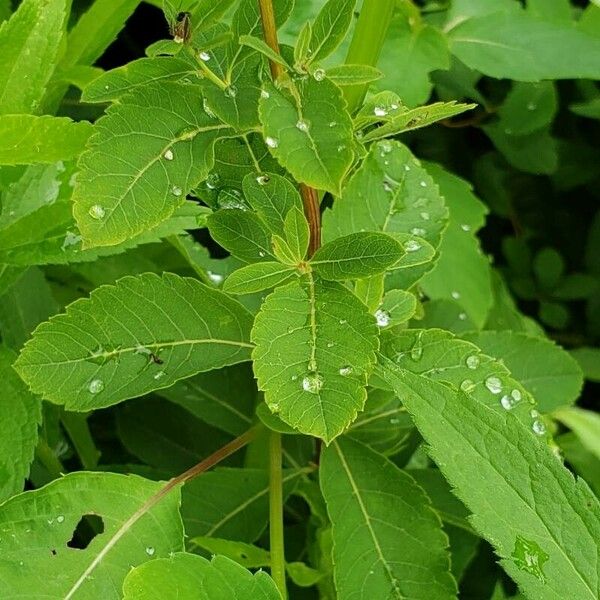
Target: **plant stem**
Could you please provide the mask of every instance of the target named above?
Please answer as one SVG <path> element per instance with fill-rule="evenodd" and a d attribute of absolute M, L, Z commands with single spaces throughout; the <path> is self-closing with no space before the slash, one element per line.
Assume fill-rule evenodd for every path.
<path fill-rule="evenodd" d="M 346 64 L 358 64 L 376 66 L 394 11 L 396 0 L 364 0 L 351 42 L 346 59 Z M 367 90 L 369 86 L 363 85 L 348 86 L 344 88 L 344 93 L 349 110 L 352 114 L 361 105 Z"/>
<path fill-rule="evenodd" d="M 265 41 L 275 53 L 280 54 L 277 36 L 277 30 L 272 0 L 259 0 L 260 11 Z M 269 60 L 271 74 L 274 81 L 276 80 L 282 75 L 283 71 L 282 65 L 274 61 Z"/>
<path fill-rule="evenodd" d="M 60 478 L 62 474 L 67 472 L 61 462 L 45 440 L 46 439 L 40 438 L 36 447 L 35 452 L 36 457 L 49 473 L 51 480 Z"/>
<path fill-rule="evenodd" d="M 321 239 L 320 207 L 319 198 L 316 190 L 304 184 L 300 184 L 300 189 L 305 215 L 308 221 L 310 230 L 309 257 L 320 247 Z M 273 5 L 271 0 L 259 0 L 260 9 L 265 41 L 275 53 L 280 54 Z M 269 61 L 271 73 L 274 80 L 280 77 L 283 73 L 283 69 L 281 65 L 273 61 Z"/>
<path fill-rule="evenodd" d="M 178 476 L 170 480 L 141 506 L 106 542 L 100 551 L 65 596 L 64 600 L 70 600 L 77 591 L 95 569 L 104 559 L 109 552 L 135 523 L 176 487 L 194 478 L 234 453 L 246 445 L 255 437 L 257 430 L 255 426 L 219 449 L 208 457 Z"/>
<path fill-rule="evenodd" d="M 271 575 L 283 598 L 287 598 L 284 545 L 283 508 L 282 467 L 282 453 L 281 434 L 271 430 L 269 442 L 269 471 L 270 475 L 269 482 L 270 514 L 270 541 Z"/>

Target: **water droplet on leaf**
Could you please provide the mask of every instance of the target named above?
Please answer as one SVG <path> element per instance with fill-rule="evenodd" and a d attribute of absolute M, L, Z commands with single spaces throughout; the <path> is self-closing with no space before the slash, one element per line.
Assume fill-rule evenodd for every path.
<path fill-rule="evenodd" d="M 153 556 L 155 553 L 155 548 L 150 546 L 148 547 L 146 547 L 145 551 L 148 556 Z"/>
<path fill-rule="evenodd" d="M 477 369 L 480 363 L 480 358 L 476 355 L 469 355 L 466 360 L 466 364 L 469 369 Z"/>
<path fill-rule="evenodd" d="M 89 384 L 88 389 L 90 393 L 95 394 L 100 393 L 104 388 L 104 382 L 100 379 L 93 379 Z"/>
<path fill-rule="evenodd" d="M 298 120 L 296 124 L 296 128 L 301 131 L 305 133 L 309 132 L 309 123 L 304 120 Z"/>
<path fill-rule="evenodd" d="M 266 145 L 271 148 L 277 148 L 279 145 L 278 139 L 268 136 L 265 139 L 265 141 Z"/>
<path fill-rule="evenodd" d="M 211 57 L 209 53 L 205 51 L 202 51 L 199 53 L 199 57 L 202 61 L 207 62 L 211 59 Z"/>
<path fill-rule="evenodd" d="M 175 186 L 175 185 L 171 187 L 171 192 L 174 196 L 179 197 L 182 195 L 183 191 L 179 186 Z"/>
<path fill-rule="evenodd" d="M 319 68 L 314 71 L 313 76 L 316 81 L 321 81 L 325 79 L 326 74 L 324 70 L 320 68 Z"/>
<path fill-rule="evenodd" d="M 485 385 L 488 390 L 493 394 L 497 394 L 501 393 L 502 389 L 502 383 L 499 378 L 494 376 L 489 376 L 485 381 Z"/>
<path fill-rule="evenodd" d="M 340 375 L 344 376 L 348 376 L 353 373 L 353 368 L 350 366 L 344 366 L 339 369 L 339 371 Z"/>
<path fill-rule="evenodd" d="M 304 391 L 315 394 L 319 392 L 322 387 L 323 383 L 323 379 L 321 375 L 315 372 L 312 372 L 303 377 L 302 383 L 302 387 Z"/>
<path fill-rule="evenodd" d="M 375 313 L 376 321 L 378 326 L 383 328 L 389 325 L 391 318 L 389 312 L 382 309 L 378 309 Z"/>
<path fill-rule="evenodd" d="M 408 240 L 408 241 L 404 243 L 404 248 L 406 252 L 413 252 L 417 251 L 421 249 L 421 244 L 415 240 Z"/>

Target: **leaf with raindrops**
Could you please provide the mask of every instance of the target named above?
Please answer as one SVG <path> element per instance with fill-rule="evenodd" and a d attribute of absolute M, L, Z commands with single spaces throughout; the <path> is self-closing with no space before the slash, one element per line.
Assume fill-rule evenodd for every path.
<path fill-rule="evenodd" d="M 176 489 L 133 524 L 127 526 L 127 521 L 152 496 L 161 489 L 162 484 L 133 475 L 82 472 L 68 474 L 39 489 L 15 496 L 0 507 L 0 531 L 11 533 L 0 536 L 0 550 L 4 559 L 0 562 L 0 594 L 2 598 L 39 597 L 40 589 L 48 597 L 69 599 L 73 598 L 121 600 L 121 585 L 131 568 L 153 559 L 168 557 L 171 553 L 183 550 L 183 530 L 179 513 L 180 493 Z M 125 527 L 121 536 L 115 537 L 121 527 Z"/>
<path fill-rule="evenodd" d="M 152 228 L 171 215 L 181 205 L 192 188 L 206 178 L 213 164 L 213 145 L 216 139 L 230 135 L 231 131 L 229 127 L 204 111 L 198 87 L 170 82 L 141 87 L 109 108 L 106 115 L 97 121 L 88 149 L 79 160 L 79 169 L 73 196 L 75 218 L 83 239 L 83 247 L 115 245 Z"/>
<path fill-rule="evenodd" d="M 40 325 L 22 351 L 15 365 L 17 371 L 34 392 L 71 410 L 83 411 L 106 406 L 171 385 L 176 381 L 198 373 L 248 360 L 252 346 L 249 341 L 251 315 L 235 300 L 190 278 L 183 278 L 172 274 L 156 275 L 148 273 L 140 276 L 120 279 L 115 286 L 100 286 L 86 299 L 81 299 L 68 306 L 65 312 Z"/>
<path fill-rule="evenodd" d="M 457 495 L 472 513 L 470 520 L 474 528 L 493 545 L 502 566 L 527 597 L 569 598 L 580 600 L 591 600 L 599 594 L 596 541 L 600 535 L 600 504 L 584 480 L 575 478 L 562 464 L 551 448 L 531 432 L 531 427 L 515 418 L 510 410 L 492 410 L 478 399 L 450 385 L 415 374 L 383 356 L 377 371 L 402 399 L 429 448 L 429 453 Z M 487 381 L 492 395 L 500 395 L 495 381 Z"/>
<path fill-rule="evenodd" d="M 301 432 L 322 438 L 327 444 L 346 429 L 363 407 L 366 397 L 366 382 L 375 362 L 375 353 L 378 347 L 378 330 L 374 319 L 363 304 L 348 290 L 338 283 L 326 282 L 309 275 L 302 280 L 280 287 L 267 297 L 256 318 L 252 332 L 252 340 L 256 346 L 252 355 L 256 377 L 270 409 L 286 423 Z"/>

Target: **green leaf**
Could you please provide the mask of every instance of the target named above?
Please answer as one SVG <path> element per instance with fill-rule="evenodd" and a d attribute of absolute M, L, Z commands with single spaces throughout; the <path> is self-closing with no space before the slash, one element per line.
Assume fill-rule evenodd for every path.
<path fill-rule="evenodd" d="M 200 0 L 192 4 L 191 19 L 193 25 L 195 29 L 200 31 L 205 30 L 221 19 L 233 5 L 235 0 L 221 0 L 215 3 L 213 0 Z"/>
<path fill-rule="evenodd" d="M 267 471 L 247 467 L 243 469 L 219 468 L 187 483 L 183 489 L 182 515 L 184 520 L 186 533 L 189 537 L 202 536 L 254 543 L 264 531 L 269 521 L 269 476 Z M 284 501 L 293 490 L 299 479 L 307 471 L 300 469 L 283 471 L 283 485 Z"/>
<path fill-rule="evenodd" d="M 292 207 L 287 214 L 284 223 L 284 229 L 285 239 L 291 251 L 292 255 L 296 260 L 296 263 L 302 261 L 306 256 L 308 249 L 310 234 L 309 225 L 303 211 L 296 207 Z"/>
<path fill-rule="evenodd" d="M 358 411 L 362 409 L 366 396 L 365 385 L 372 367 L 378 345 L 377 330 L 373 317 L 368 314 L 365 306 L 350 292 L 340 284 L 316 281 L 309 275 L 306 280 L 292 283 L 277 289 L 264 302 L 254 324 L 251 338 L 256 345 L 253 354 L 254 368 L 260 389 L 264 391 L 267 404 L 284 422 L 302 432 L 322 438 L 328 443 L 343 431 L 354 419 Z"/>
<path fill-rule="evenodd" d="M 392 326 L 407 322 L 411 318 L 413 317 L 417 309 L 417 300 L 414 294 L 401 289 L 395 289 L 386 293 L 380 306 L 380 310 L 385 314 L 390 326 Z"/>
<path fill-rule="evenodd" d="M 224 291 L 231 294 L 249 294 L 276 287 L 287 280 L 295 273 L 294 269 L 277 262 L 259 262 L 261 263 L 252 264 L 235 271 L 228 277 L 223 286 Z"/>
<path fill-rule="evenodd" d="M 389 109 L 385 106 L 375 106 L 374 113 L 385 117 L 384 124 L 367 132 L 361 139 L 366 142 L 393 136 L 403 132 L 415 130 L 462 113 L 475 107 L 475 104 L 468 104 L 452 102 L 440 102 L 416 108 L 408 111 L 402 107 L 400 111 L 394 108 Z M 394 114 L 388 116 L 388 110 Z"/>
<path fill-rule="evenodd" d="M 600 348 L 582 347 L 570 351 L 571 356 L 578 362 L 584 374 L 586 379 L 596 382 L 600 382 Z"/>
<path fill-rule="evenodd" d="M 234 207 L 230 209 L 222 209 L 210 215 L 208 219 L 208 225 L 211 236 L 216 242 L 235 256 L 245 262 L 271 261 L 276 260 L 271 247 L 271 237 L 269 232 L 259 216 L 249 211 Z"/>
<path fill-rule="evenodd" d="M 113 101 L 140 86 L 145 86 L 158 82 L 183 80 L 187 78 L 198 83 L 197 71 L 189 61 L 174 57 L 159 56 L 151 58 L 142 58 L 106 72 L 96 78 L 85 88 L 81 99 L 85 102 L 106 102 Z"/>
<path fill-rule="evenodd" d="M 569 24 L 559 23 L 537 19 L 520 10 L 492 13 L 464 20 L 448 32 L 451 52 L 470 67 L 492 77 L 512 79 L 520 81 L 538 81 L 544 79 L 570 79 L 581 78 L 598 79 L 600 75 L 600 39 L 582 31 Z"/>
<path fill-rule="evenodd" d="M 152 600 L 158 597 L 176 597 L 182 599 L 212 600 L 218 598 L 228 598 L 232 600 L 280 600 L 281 597 L 272 579 L 264 572 L 251 573 L 233 561 L 223 556 L 214 556 L 210 561 L 199 556 L 187 553 L 175 553 L 171 557 L 152 561 L 133 569 L 127 576 L 123 586 L 124 600 Z"/>
<path fill-rule="evenodd" d="M 293 91 L 283 88 L 279 90 L 272 84 L 266 83 L 260 100 L 259 113 L 265 136 L 265 141 L 274 157 L 299 181 L 334 194 L 339 194 L 342 181 L 351 166 L 354 156 L 351 120 L 345 108 L 345 103 L 339 88 L 325 78 L 308 77 L 297 82 L 297 87 Z"/>
<path fill-rule="evenodd" d="M 570 407 L 568 408 L 563 408 L 555 412 L 554 416 L 573 431 L 581 441 L 584 446 L 597 458 L 600 459 L 600 415 L 589 410 L 582 409 L 577 407 Z"/>
<path fill-rule="evenodd" d="M 3 383 L 3 399 L 0 405 L 0 502 L 23 490 L 24 480 L 28 475 L 38 438 L 38 427 L 41 422 L 41 402 L 31 394 L 11 367 L 17 355 L 4 346 L 0 344 L 0 376 Z"/>
<path fill-rule="evenodd" d="M 113 286 L 103 286 L 93 291 L 89 298 L 76 301 L 61 314 L 40 325 L 22 351 L 15 367 L 34 392 L 69 409 L 82 411 L 107 406 L 171 385 L 178 380 L 200 372 L 247 360 L 251 345 L 248 341 L 251 316 L 242 306 L 222 293 L 207 287 L 195 280 L 166 273 L 162 277 L 148 273 L 140 276 L 123 278 Z"/>
<path fill-rule="evenodd" d="M 398 262 L 404 254 L 404 247 L 390 235 L 374 232 L 359 232 L 337 238 L 327 243 L 317 250 L 310 262 L 311 265 L 319 275 L 325 279 L 337 281 L 337 280 L 358 279 L 375 275 L 386 271 Z"/>
<path fill-rule="evenodd" d="M 261 39 L 254 36 L 246 35 L 242 35 L 239 39 L 239 43 L 255 50 L 263 55 L 272 62 L 278 63 L 286 69 L 290 70 L 291 68 L 282 56 L 276 52 L 265 42 Z"/>
<path fill-rule="evenodd" d="M 430 72 L 450 68 L 448 44 L 445 34 L 434 27 L 408 17 L 399 9 L 393 19 L 377 65 L 386 76 L 374 86 L 380 90 L 392 90 L 398 94 L 403 103 L 411 108 L 427 101 L 431 91 Z"/>
<path fill-rule="evenodd" d="M 242 183 L 245 199 L 263 220 L 271 232 L 275 234 L 280 234 L 284 231 L 285 217 L 293 207 L 302 210 L 302 200 L 297 190 L 287 178 L 271 173 L 260 174 L 250 173 L 244 177 Z"/>
<path fill-rule="evenodd" d="M 119 407 L 117 414 L 117 427 L 119 438 L 127 450 L 146 464 L 176 475 L 192 467 L 227 443 L 231 438 L 224 433 L 204 423 L 184 409 L 160 398 L 146 398 L 126 403 Z"/>
<path fill-rule="evenodd" d="M 329 0 L 322 8 L 315 19 L 312 25 L 312 33 L 308 58 L 309 64 L 315 62 L 320 62 L 333 53 L 343 40 L 350 26 L 352 20 L 354 7 L 357 0 Z"/>
<path fill-rule="evenodd" d="M 96 133 L 91 139 L 89 148 L 79 161 L 80 168 L 74 192 L 74 214 L 86 247 L 114 245 L 153 227 L 171 215 L 184 200 L 187 193 L 207 176 L 213 161 L 213 143 L 219 137 L 226 136 L 230 130 L 224 125 L 205 114 L 198 91 L 194 86 L 163 82 L 162 84 L 143 87 L 113 106 L 95 125 Z M 131 147 L 137 148 L 135 154 L 130 151 Z"/>
<path fill-rule="evenodd" d="M 498 112 L 500 119 L 501 126 L 512 135 L 525 135 L 550 125 L 554 119 L 558 108 L 558 100 L 555 85 L 549 81 L 531 84 L 515 82 L 512 88 Z"/>
<path fill-rule="evenodd" d="M 48 597 L 116 600 L 121 598 L 120 588 L 123 580 L 131 568 L 151 559 L 164 557 L 183 548 L 183 534 L 181 520 L 178 514 L 179 492 L 172 492 L 127 529 L 105 557 L 107 544 L 122 525 L 152 496 L 164 485 L 132 475 L 81 472 L 69 474 L 40 489 L 15 496 L 0 508 L 0 527 L 11 535 L 3 535 L 0 544 L 3 560 L 0 564 L 0 593 L 3 598 L 38 597 L 42 593 Z M 77 525 L 86 516 L 95 516 L 103 524 L 86 548 L 68 547 Z"/>
<path fill-rule="evenodd" d="M 596 119 L 600 120 L 600 98 L 595 98 L 587 102 L 572 104 L 570 107 L 571 111 L 578 115 L 589 118 Z"/>
<path fill-rule="evenodd" d="M 477 400 L 441 383 L 427 381 L 394 365 L 391 361 L 385 361 L 380 371 L 401 397 L 430 448 L 430 454 L 459 497 L 473 514 L 470 522 L 494 547 L 503 567 L 528 597 L 582 600 L 591 600 L 598 596 L 598 568 L 595 541 L 600 534 L 600 505 L 584 481 L 575 479 L 556 458 L 550 448 L 533 437 L 528 429 L 508 412 L 491 411 Z"/>
<path fill-rule="evenodd" d="M 467 333 L 462 337 L 475 344 L 485 353 L 503 362 L 517 380 L 537 399 L 541 411 L 550 412 L 559 407 L 574 403 L 580 394 L 583 383 L 583 375 L 576 361 L 563 349 L 550 340 L 521 333 L 508 331 L 484 331 L 475 333 Z"/>
<path fill-rule="evenodd" d="M 69 33 L 67 40 L 67 47 L 59 65 L 63 69 L 78 64 L 91 65 L 102 55 L 104 51 L 113 41 L 128 19 L 140 3 L 140 0 L 121 0 L 117 5 L 111 0 L 94 0 L 91 6 L 79 19 Z"/>
<path fill-rule="evenodd" d="M 367 84 L 380 79 L 383 75 L 379 69 L 368 65 L 361 65 L 345 64 L 326 69 L 326 77 L 338 86 Z"/>
<path fill-rule="evenodd" d="M 223 555 L 246 568 L 251 568 L 268 567 L 270 564 L 270 554 L 267 550 L 251 544 L 211 537 L 203 536 L 198 536 L 190 539 L 190 544 L 208 552 L 212 555 Z"/>
<path fill-rule="evenodd" d="M 441 192 L 450 211 L 450 220 L 448 228 L 445 232 L 439 249 L 440 257 L 432 271 L 426 274 L 421 284 L 423 291 L 432 299 L 450 299 L 458 303 L 478 328 L 483 327 L 492 304 L 491 271 L 488 258 L 483 254 L 476 234 L 485 222 L 487 208 L 473 193 L 469 183 L 434 164 L 427 164 L 426 168 L 439 186 Z M 455 267 L 460 263 L 460 269 Z"/>
<path fill-rule="evenodd" d="M 380 273 L 380 274 L 370 277 L 358 280 L 355 285 L 354 290 L 355 293 L 368 308 L 370 312 L 374 312 L 380 305 L 384 292 L 384 273 Z"/>
<path fill-rule="evenodd" d="M 323 217 L 323 239 L 328 241 L 360 230 L 408 234 L 402 241 L 406 250 L 405 258 L 408 262 L 404 267 L 402 277 L 418 279 L 430 268 L 433 254 L 426 251 L 438 246 L 447 223 L 448 210 L 436 184 L 407 148 L 398 142 L 385 140 L 372 145 L 369 154 L 345 187 L 341 198 L 334 203 L 332 210 L 326 211 Z M 413 235 L 422 238 L 429 244 L 422 243 Z M 406 269 L 414 259 L 414 267 Z M 425 252 L 425 259 L 419 255 Z"/>
<path fill-rule="evenodd" d="M 495 412 L 503 413 L 508 412 L 541 436 L 546 435 L 546 427 L 535 408 L 535 400 L 523 385 L 515 379 L 501 361 L 486 355 L 474 344 L 455 337 L 449 332 L 436 329 L 414 330 L 407 329 L 390 332 L 382 341 L 382 353 L 402 368 L 437 382 L 443 382 L 470 395 Z"/>
<path fill-rule="evenodd" d="M 406 472 L 399 469 L 379 454 L 360 443 L 341 437 L 322 453 L 320 468 L 320 482 L 333 528 L 333 558 L 336 587 L 340 600 L 351 598 L 423 598 L 452 599 L 456 597 L 456 585 L 450 573 L 450 562 L 447 550 L 448 540 L 442 530 L 441 523 L 424 492 Z"/>
<path fill-rule="evenodd" d="M 44 3 L 37 0 L 24 0 L 8 21 L 4 22 L 0 29 L 0 114 L 37 113 L 46 90 L 47 85 L 54 71 L 63 36 L 67 12 L 67 0 L 48 0 Z"/>
<path fill-rule="evenodd" d="M 249 362 L 204 373 L 200 373 L 192 377 L 179 381 L 169 388 L 157 391 L 158 394 L 181 406 L 200 419 L 234 436 L 240 435 L 251 427 L 257 392 Z"/>
<path fill-rule="evenodd" d="M 92 125 L 86 121 L 74 122 L 65 117 L 37 116 L 20 114 L 0 116 L 0 136 L 2 140 L 2 146 L 0 150 L 0 165 L 13 165 L 39 163 L 54 163 L 59 160 L 67 160 L 77 156 L 84 148 L 86 143 L 92 132 Z"/>

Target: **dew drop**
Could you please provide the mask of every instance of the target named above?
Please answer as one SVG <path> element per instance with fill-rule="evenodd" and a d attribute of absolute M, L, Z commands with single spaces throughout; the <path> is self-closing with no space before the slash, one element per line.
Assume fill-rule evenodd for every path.
<path fill-rule="evenodd" d="M 391 318 L 389 312 L 382 309 L 378 309 L 375 313 L 376 322 L 378 326 L 382 328 L 388 326 L 390 322 Z"/>
<path fill-rule="evenodd" d="M 218 285 L 222 283 L 224 278 L 223 276 L 217 273 L 215 273 L 211 271 L 207 271 L 207 275 L 210 281 Z"/>
<path fill-rule="evenodd" d="M 270 96 L 269 92 L 265 90 L 261 90 L 260 96 L 262 97 L 260 98 L 266 99 L 270 98 Z"/>
<path fill-rule="evenodd" d="M 211 59 L 211 57 L 209 53 L 205 51 L 202 51 L 199 53 L 199 57 L 202 61 L 207 62 Z"/>
<path fill-rule="evenodd" d="M 420 184 L 420 186 L 425 188 L 426 186 L 427 188 L 427 183 L 425 181 L 421 181 Z"/>
<path fill-rule="evenodd" d="M 458 318 L 459 320 L 464 321 L 467 319 L 467 314 L 463 312 L 461 312 L 460 314 L 459 312 Z"/>
<path fill-rule="evenodd" d="M 485 381 L 485 385 L 488 390 L 493 394 L 497 394 L 501 393 L 502 389 L 502 383 L 499 378 L 494 376 L 489 376 Z"/>
<path fill-rule="evenodd" d="M 259 251 L 258 253 L 259 257 L 263 258 L 264 256 L 265 258 L 266 254 L 264 251 Z"/>
<path fill-rule="evenodd" d="M 301 131 L 305 133 L 309 132 L 309 124 L 304 120 L 298 120 L 296 124 L 296 128 Z"/>
<path fill-rule="evenodd" d="M 511 395 L 515 402 L 520 402 L 522 398 L 522 396 L 521 392 L 517 389 L 513 389 L 511 392 Z"/>
<path fill-rule="evenodd" d="M 338 123 L 336 121 L 332 121 L 329 123 L 329 127 L 331 128 L 336 127 Z"/>
<path fill-rule="evenodd" d="M 152 377 L 156 380 L 158 380 L 162 378 L 166 375 L 165 371 L 161 371 L 163 370 L 159 371 Z"/>
<path fill-rule="evenodd" d="M 391 423 L 389 424 L 395 425 L 400 423 L 400 419 L 398 418 L 390 418 L 389 422 Z"/>
<path fill-rule="evenodd" d="M 528 102 L 527 109 L 530 111 L 536 110 L 537 106 L 535 103 L 531 102 L 529 104 Z"/>
<path fill-rule="evenodd" d="M 517 403 L 511 396 L 507 395 L 503 395 L 500 401 L 501 406 L 506 410 L 512 410 Z"/>
<path fill-rule="evenodd" d="M 383 117 L 387 115 L 388 113 L 385 107 L 379 105 L 374 107 L 374 112 L 375 116 Z"/>
<path fill-rule="evenodd" d="M 393 148 L 392 143 L 388 140 L 382 140 L 378 145 L 378 146 L 381 151 L 380 155 L 383 157 L 391 152 Z"/>
<path fill-rule="evenodd" d="M 451 293 L 451 297 L 456 300 L 458 300 L 460 297 L 461 296 L 459 292 L 457 291 L 452 291 Z"/>
<path fill-rule="evenodd" d="M 466 379 L 461 382 L 460 386 L 459 386 L 461 390 L 465 392 L 469 392 L 471 391 L 475 388 L 475 384 L 472 380 L 468 379 Z"/>
<path fill-rule="evenodd" d="M 315 372 L 311 372 L 304 376 L 302 380 L 302 389 L 307 392 L 315 394 L 321 390 L 323 383 L 323 379 L 321 375 Z"/>
<path fill-rule="evenodd" d="M 423 347 L 420 338 L 418 338 L 412 348 L 410 352 L 410 356 L 412 360 L 416 362 L 420 360 L 422 358 L 423 352 Z"/>
<path fill-rule="evenodd" d="M 94 219 L 98 220 L 103 219 L 106 213 L 105 210 L 102 206 L 98 204 L 95 204 L 90 207 L 88 212 L 90 216 Z"/>
<path fill-rule="evenodd" d="M 219 186 L 221 179 L 218 173 L 213 173 L 208 174 L 206 181 L 206 187 L 209 189 L 213 190 L 217 188 Z"/>
<path fill-rule="evenodd" d="M 145 550 L 147 555 L 149 556 L 153 556 L 155 553 L 155 548 L 151 546 L 147 546 Z"/>
<path fill-rule="evenodd" d="M 404 244 L 404 248 L 406 252 L 413 252 L 417 251 L 421 249 L 421 244 L 415 240 L 409 240 Z"/>
<path fill-rule="evenodd" d="M 404 165 L 404 170 L 408 172 L 409 170 L 410 172 L 410 166 L 407 164 Z"/>
<path fill-rule="evenodd" d="M 347 320 L 345 319 L 341 319 L 339 322 L 340 325 L 344 325 L 347 324 Z"/>
<path fill-rule="evenodd" d="M 353 370 L 354 369 L 350 366 L 344 366 L 339 369 L 339 374 L 342 376 L 348 376 L 352 374 Z"/>
<path fill-rule="evenodd" d="M 466 224 L 462 224 L 461 227 L 462 230 L 466 232 L 470 231 L 471 229 L 470 225 Z"/>
<path fill-rule="evenodd" d="M 271 148 L 277 148 L 279 145 L 279 141 L 275 138 L 268 136 L 265 139 L 265 141 L 266 145 Z"/>
<path fill-rule="evenodd" d="M 325 78 L 326 74 L 324 69 L 319 68 L 314 71 L 313 76 L 316 81 L 323 81 Z"/>
<path fill-rule="evenodd" d="M 58 515 L 56 519 L 57 523 L 63 523 L 65 519 L 66 518 L 62 515 Z"/>
<path fill-rule="evenodd" d="M 179 197 L 183 194 L 183 190 L 178 186 L 174 185 L 173 187 L 172 185 L 171 192 L 173 196 Z"/>
<path fill-rule="evenodd" d="M 258 175 L 260 176 L 256 177 L 256 180 L 259 185 L 263 186 L 269 183 L 270 179 L 271 178 L 267 175 Z"/>
<path fill-rule="evenodd" d="M 278 403 L 274 402 L 276 403 L 271 403 L 268 405 L 270 410 L 274 413 L 278 413 L 280 411 L 280 407 L 279 403 Z"/>
<path fill-rule="evenodd" d="M 93 379 L 89 384 L 88 389 L 90 393 L 95 394 L 100 393 L 104 388 L 104 382 L 100 379 Z"/>
<path fill-rule="evenodd" d="M 327 348 L 331 348 L 334 347 L 335 344 L 332 342 L 328 342 L 327 344 Z"/>
<path fill-rule="evenodd" d="M 291 377 L 291 381 L 297 381 L 298 377 L 297 375 L 292 375 Z"/>
<path fill-rule="evenodd" d="M 171 149 L 167 149 L 164 153 L 164 155 L 163 155 L 166 160 L 172 161 L 174 158 L 174 154 L 172 150 Z"/>
<path fill-rule="evenodd" d="M 343 152 L 346 148 L 346 145 L 342 144 L 337 146 L 337 152 L 339 153 Z"/>
<path fill-rule="evenodd" d="M 476 355 L 469 355 L 466 360 L 466 364 L 468 368 L 473 370 L 477 369 L 480 363 L 480 358 Z"/>
<path fill-rule="evenodd" d="M 212 118 L 216 118 L 215 114 L 210 107 L 210 106 L 205 98 L 203 98 L 203 107 L 204 111 L 208 117 Z"/>
<path fill-rule="evenodd" d="M 532 429 L 535 434 L 540 436 L 545 434 L 547 430 L 545 425 L 542 420 L 537 419 L 535 420 L 534 420 L 532 425 Z"/>
<path fill-rule="evenodd" d="M 422 236 L 426 235 L 426 229 L 416 227 L 411 229 L 411 232 L 413 235 Z"/>
<path fill-rule="evenodd" d="M 430 219 L 430 215 L 428 212 L 424 211 L 420 213 L 420 217 L 424 220 L 428 220 Z"/>

